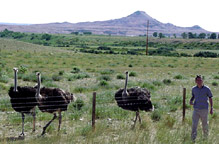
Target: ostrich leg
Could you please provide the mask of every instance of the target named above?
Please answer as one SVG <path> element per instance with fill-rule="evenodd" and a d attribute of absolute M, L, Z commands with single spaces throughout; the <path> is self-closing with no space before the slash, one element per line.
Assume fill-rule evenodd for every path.
<path fill-rule="evenodd" d="M 59 122 L 58 131 L 60 131 L 61 124 L 62 120 L 61 109 L 58 110 L 59 116 Z"/>
<path fill-rule="evenodd" d="M 32 132 L 35 132 L 35 128 L 36 116 L 36 108 L 34 107 L 32 112 L 33 120 L 33 128 Z"/>
<path fill-rule="evenodd" d="M 139 122 L 141 125 L 141 118 L 138 110 L 137 114 L 138 112 Z"/>
<path fill-rule="evenodd" d="M 138 116 L 138 111 L 136 111 L 136 116 L 134 122 L 134 124 L 132 128 L 134 128 L 135 127 Z"/>
<path fill-rule="evenodd" d="M 43 131 L 41 135 L 44 135 L 47 128 L 53 121 L 54 120 L 58 117 L 57 116 L 55 112 L 54 115 L 52 119 L 53 120 L 51 120 L 43 127 Z"/>
<path fill-rule="evenodd" d="M 24 135 L 24 121 L 25 117 L 24 113 L 21 113 L 22 117 L 22 132 L 19 136 L 19 137 L 23 137 Z"/>

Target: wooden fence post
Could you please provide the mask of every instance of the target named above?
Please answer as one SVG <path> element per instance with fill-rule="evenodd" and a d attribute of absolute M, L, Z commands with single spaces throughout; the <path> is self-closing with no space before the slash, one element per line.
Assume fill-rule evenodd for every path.
<path fill-rule="evenodd" d="M 186 104 L 186 88 L 183 88 L 183 115 L 182 120 L 184 123 L 185 118 Z"/>
<path fill-rule="evenodd" d="M 96 114 L 95 116 L 96 104 L 96 92 L 93 92 L 93 97 L 92 110 L 92 127 L 94 131 L 95 129 L 95 122 Z"/>

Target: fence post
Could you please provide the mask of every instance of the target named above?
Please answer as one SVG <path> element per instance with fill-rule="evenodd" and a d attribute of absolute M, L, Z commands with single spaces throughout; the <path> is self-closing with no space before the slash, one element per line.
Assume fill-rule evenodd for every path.
<path fill-rule="evenodd" d="M 183 115 L 182 120 L 184 123 L 185 118 L 186 104 L 186 88 L 183 88 Z"/>
<path fill-rule="evenodd" d="M 95 120 L 96 114 L 95 116 L 96 104 L 96 92 L 93 92 L 93 96 L 92 109 L 92 127 L 94 131 L 95 129 Z"/>

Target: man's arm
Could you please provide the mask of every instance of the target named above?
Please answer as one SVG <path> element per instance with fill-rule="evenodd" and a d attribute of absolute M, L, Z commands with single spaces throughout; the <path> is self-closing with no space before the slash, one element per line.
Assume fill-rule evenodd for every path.
<path fill-rule="evenodd" d="M 213 102 L 212 97 L 209 98 L 210 106 L 210 114 L 213 114 Z"/>
<path fill-rule="evenodd" d="M 194 98 L 195 98 L 192 90 L 192 96 L 190 100 L 190 105 L 194 105 L 193 102 Z"/>

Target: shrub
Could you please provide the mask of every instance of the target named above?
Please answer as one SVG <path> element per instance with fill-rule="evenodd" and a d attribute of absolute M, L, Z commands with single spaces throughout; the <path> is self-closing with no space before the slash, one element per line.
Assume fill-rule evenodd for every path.
<path fill-rule="evenodd" d="M 52 80 L 55 81 L 59 81 L 63 78 L 60 76 L 55 74 L 55 75 L 52 76 Z"/>
<path fill-rule="evenodd" d="M 77 67 L 74 67 L 71 72 L 72 73 L 79 73 L 80 71 L 81 70 Z"/>
<path fill-rule="evenodd" d="M 106 69 L 100 72 L 102 75 L 107 75 L 112 74 L 116 71 L 110 69 Z"/>
<path fill-rule="evenodd" d="M 165 117 L 164 122 L 165 126 L 170 127 L 168 128 L 172 128 L 174 125 L 176 121 L 176 119 L 175 118 L 170 116 L 171 115 L 169 115 Z"/>
<path fill-rule="evenodd" d="M 24 66 L 21 65 L 19 68 L 19 73 L 24 74 L 29 70 Z"/>
<path fill-rule="evenodd" d="M 80 87 L 75 87 L 74 90 L 75 93 L 79 93 L 77 92 L 81 93 L 86 91 L 88 89 L 85 87 L 78 86 Z"/>
<path fill-rule="evenodd" d="M 21 77 L 23 81 L 28 81 L 37 82 L 37 78 L 35 74 L 33 73 L 26 75 L 22 75 L 22 77 Z"/>
<path fill-rule="evenodd" d="M 79 79 L 90 78 L 90 76 L 86 73 L 78 73 L 80 74 L 76 74 L 73 76 L 75 79 Z"/>
<path fill-rule="evenodd" d="M 121 74 L 118 74 L 117 77 L 117 79 L 125 79 L 125 76 Z"/>
<path fill-rule="evenodd" d="M 109 85 L 107 81 L 103 80 L 101 82 L 100 80 L 99 86 L 104 86 L 104 87 Z"/>
<path fill-rule="evenodd" d="M 207 52 L 199 52 L 195 54 L 194 53 L 194 57 L 209 57 L 214 58 L 218 57 L 218 54 L 216 53 L 205 51 Z"/>
<path fill-rule="evenodd" d="M 154 121 L 159 121 L 161 118 L 161 112 L 157 110 L 156 110 L 154 111 L 153 111 L 151 115 L 151 119 Z"/>
<path fill-rule="evenodd" d="M 73 104 L 73 108 L 76 110 L 81 110 L 82 108 L 85 104 L 83 100 L 81 99 L 77 99 Z"/>
<path fill-rule="evenodd" d="M 163 82 L 164 84 L 169 85 L 173 82 L 169 79 L 164 79 Z"/>
<path fill-rule="evenodd" d="M 219 75 L 215 76 L 214 75 L 214 79 L 219 79 Z"/>
<path fill-rule="evenodd" d="M 111 48 L 106 46 L 100 46 L 96 49 L 99 50 L 111 50 Z"/>
<path fill-rule="evenodd" d="M 149 82 L 144 82 L 142 85 L 143 88 L 146 88 L 150 90 L 155 90 L 155 86 Z"/>
<path fill-rule="evenodd" d="M 218 86 L 218 83 L 216 82 L 212 82 L 213 87 L 214 86 Z"/>
<path fill-rule="evenodd" d="M 133 65 L 131 64 L 129 64 L 128 67 L 133 67 Z"/>
<path fill-rule="evenodd" d="M 130 77 L 134 77 L 138 75 L 137 74 L 136 72 L 130 72 L 129 75 Z"/>
<path fill-rule="evenodd" d="M 9 79 L 7 75 L 1 75 L 0 78 L 0 82 L 4 83 L 8 83 L 9 81 Z"/>
<path fill-rule="evenodd" d="M 162 82 L 158 81 L 153 81 L 153 83 L 152 81 L 153 85 L 157 86 L 161 86 L 162 84 Z"/>
<path fill-rule="evenodd" d="M 64 70 L 60 70 L 62 71 L 59 71 L 59 74 L 60 76 L 64 74 Z"/>
<path fill-rule="evenodd" d="M 44 83 L 44 86 L 47 87 L 59 87 L 57 85 L 50 81 L 48 81 Z"/>
<path fill-rule="evenodd" d="M 110 81 L 111 79 L 111 77 L 106 75 L 99 77 L 100 80 Z"/>
<path fill-rule="evenodd" d="M 174 79 L 183 79 L 183 76 L 179 74 L 179 75 L 174 76 Z"/>

